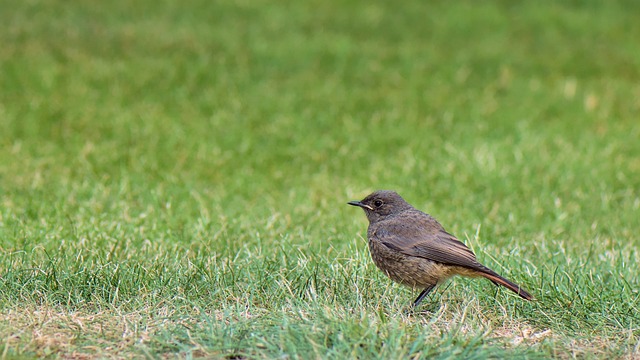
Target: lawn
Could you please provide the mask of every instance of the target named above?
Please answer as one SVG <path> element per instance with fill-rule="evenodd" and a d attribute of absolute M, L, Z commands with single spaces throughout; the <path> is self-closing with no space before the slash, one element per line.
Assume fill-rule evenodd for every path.
<path fill-rule="evenodd" d="M 441 1 L 147 1 L 11 1 L 0 2 L 0 301 L 0 353 L 2 358 L 221 358 L 225 359 L 308 358 L 640 358 L 640 40 L 639 4 L 634 1 L 507 2 Z M 393 284 L 373 265 L 366 243 L 366 218 L 360 209 L 346 205 L 377 189 L 394 189 L 417 208 L 429 213 L 476 252 L 480 261 L 529 290 L 537 300 L 528 302 L 481 279 L 454 278 L 436 290 L 414 312 L 408 307 L 419 291 Z"/>

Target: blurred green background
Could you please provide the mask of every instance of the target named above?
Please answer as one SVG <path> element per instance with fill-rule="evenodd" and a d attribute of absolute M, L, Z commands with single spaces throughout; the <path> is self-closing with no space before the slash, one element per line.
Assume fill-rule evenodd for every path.
<path fill-rule="evenodd" d="M 274 1 L 53 1 L 7 1 L 0 3 L 0 289 L 0 303 L 6 318 L 36 324 L 12 315 L 16 306 L 64 308 L 92 313 L 107 308 L 141 311 L 160 304 L 190 304 L 232 312 L 237 301 L 267 312 L 299 312 L 301 304 L 291 304 L 269 276 L 286 268 L 289 284 L 302 294 L 323 282 L 326 297 L 315 308 L 353 306 L 363 309 L 384 300 L 373 288 L 365 299 L 349 297 L 353 283 L 335 281 L 335 266 L 344 266 L 344 275 L 361 286 L 390 287 L 368 258 L 364 237 L 365 215 L 345 204 L 378 189 L 395 189 L 416 207 L 432 214 L 476 251 L 480 260 L 525 284 L 541 300 L 513 316 L 539 329 L 551 328 L 558 337 L 533 350 L 544 356 L 578 353 L 563 338 L 590 338 L 595 326 L 602 338 L 594 353 L 625 356 L 638 351 L 638 286 L 640 182 L 640 21 L 640 3 L 633 1 L 510 2 Z M 291 349 L 276 339 L 287 335 L 256 330 L 263 340 L 248 340 L 234 352 L 214 341 L 200 347 L 206 356 L 311 356 L 302 339 Z M 495 291 L 488 283 L 456 281 L 444 295 L 464 308 L 469 285 L 490 298 Z M 352 356 L 435 356 L 437 347 L 407 349 L 400 340 L 397 349 Z M 47 355 L 27 337 L 4 345 L 9 354 Z M 146 351 L 153 354 L 192 350 L 185 341 L 176 347 L 155 346 L 151 340 Z M 411 291 L 392 286 L 393 305 L 412 298 Z M 454 356 L 466 334 L 443 335 Z M 481 340 L 468 347 L 476 357 L 493 354 Z M 82 340 L 69 347 L 52 347 L 54 355 L 82 351 Z M 396 330 L 408 338 L 420 329 L 404 324 Z M 322 345 L 316 355 L 333 348 L 337 357 L 349 354 L 333 345 Z M 0 329 L 8 337 L 16 335 L 18 324 Z M 342 322 L 326 314 L 328 330 Z M 501 302 L 520 303 L 501 292 Z M 577 318 L 562 311 L 576 305 Z M 355 276 L 360 265 L 367 269 L 364 278 Z M 133 346 L 115 354 L 143 351 Z M 234 329 L 232 322 L 213 329 Z M 484 331 L 481 320 L 470 328 Z M 114 355 L 103 348 L 96 356 Z M 304 280 L 315 271 L 315 283 Z M 346 350 L 358 342 L 344 341 Z M 349 259 L 361 259 L 351 269 Z M 184 308 L 181 316 L 196 316 Z M 456 310 L 440 309 L 452 317 Z"/>

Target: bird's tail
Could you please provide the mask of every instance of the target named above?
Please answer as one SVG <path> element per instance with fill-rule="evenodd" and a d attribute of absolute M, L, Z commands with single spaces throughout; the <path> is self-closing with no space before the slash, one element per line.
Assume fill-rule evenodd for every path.
<path fill-rule="evenodd" d="M 492 270 L 488 268 L 483 266 L 482 270 L 479 274 L 484 277 L 488 279 L 497 285 L 501 285 L 507 288 L 516 293 L 521 297 L 526 300 L 533 300 L 533 296 L 523 289 L 518 285 L 503 277 L 496 273 Z"/>

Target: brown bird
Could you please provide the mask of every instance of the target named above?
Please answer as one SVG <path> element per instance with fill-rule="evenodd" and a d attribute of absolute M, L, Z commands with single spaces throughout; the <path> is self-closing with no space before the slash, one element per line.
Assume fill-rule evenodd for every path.
<path fill-rule="evenodd" d="M 505 278 L 478 262 L 475 255 L 467 246 L 445 230 L 442 225 L 431 216 L 416 209 L 395 192 L 383 190 L 372 193 L 361 201 L 352 201 L 347 204 L 360 207 L 364 210 L 369 222 L 367 234 L 370 252 L 375 265 L 394 281 L 410 287 L 423 289 L 412 305 L 417 306 L 435 286 L 454 275 L 460 275 L 470 277 L 485 277 L 497 285 L 501 285 L 513 291 L 526 300 L 533 300 L 532 296 L 518 285 Z"/>

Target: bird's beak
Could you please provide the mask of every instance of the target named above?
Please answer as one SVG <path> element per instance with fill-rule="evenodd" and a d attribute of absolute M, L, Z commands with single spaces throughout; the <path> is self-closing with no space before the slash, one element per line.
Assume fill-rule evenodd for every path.
<path fill-rule="evenodd" d="M 347 203 L 350 205 L 355 206 L 356 206 L 370 210 L 374 210 L 373 209 L 371 206 L 361 203 L 363 202 L 357 201 L 351 201 Z"/>

